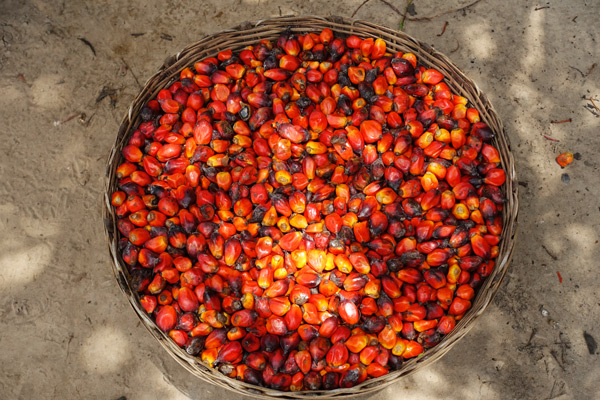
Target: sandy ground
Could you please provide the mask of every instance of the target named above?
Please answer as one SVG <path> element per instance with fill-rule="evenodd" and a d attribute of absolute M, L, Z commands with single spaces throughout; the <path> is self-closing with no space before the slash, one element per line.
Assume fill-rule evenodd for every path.
<path fill-rule="evenodd" d="M 338 2 L 249 0 L 164 1 L 86 1 L 0 0 L 0 175 L 0 332 L 0 399 L 167 399 L 240 398 L 225 390 L 211 387 L 182 370 L 143 328 L 114 281 L 104 235 L 101 206 L 106 159 L 123 114 L 143 83 L 166 58 L 204 35 L 248 21 L 284 14 L 351 15 L 363 0 L 343 0 Z M 521 203 L 518 240 L 512 265 L 494 302 L 470 333 L 438 363 L 380 392 L 375 399 L 592 399 L 600 392 L 600 360 L 591 340 L 600 341 L 598 288 L 600 164 L 600 113 L 590 98 L 600 107 L 600 32 L 597 19 L 600 3 L 593 0 L 558 1 L 484 0 L 467 9 L 423 21 L 406 21 L 405 31 L 444 52 L 482 87 L 502 117 L 516 157 Z M 355 16 L 398 28 L 401 17 L 381 0 L 368 1 Z M 468 5 L 472 0 L 415 0 L 416 17 L 432 16 Z M 576 161 L 562 171 L 553 159 L 564 150 L 579 154 Z M 404 11 L 404 0 L 389 3 Z"/>

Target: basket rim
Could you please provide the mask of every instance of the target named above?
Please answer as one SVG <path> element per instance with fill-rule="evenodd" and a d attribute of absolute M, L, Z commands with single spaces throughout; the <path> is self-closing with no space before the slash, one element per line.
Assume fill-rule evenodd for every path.
<path fill-rule="evenodd" d="M 510 264 L 513 255 L 517 232 L 518 208 L 518 188 L 514 157 L 510 149 L 510 142 L 496 111 L 474 81 L 465 75 L 447 56 L 428 45 L 401 31 L 396 31 L 369 21 L 336 16 L 296 16 L 292 15 L 258 20 L 254 22 L 245 22 L 236 27 L 205 35 L 166 60 L 157 72 L 149 78 L 131 104 L 122 120 L 115 142 L 108 156 L 104 187 L 103 215 L 106 237 L 111 257 L 112 271 L 122 292 L 127 296 L 130 304 L 146 328 L 178 363 L 191 373 L 208 383 L 216 384 L 240 394 L 264 398 L 296 399 L 313 397 L 317 395 L 327 398 L 347 398 L 379 391 L 418 370 L 423 366 L 438 360 L 463 338 L 474 325 L 475 320 L 486 310 L 497 292 Z M 149 86 L 156 82 L 168 83 L 168 78 L 183 69 L 182 65 L 190 66 L 188 58 L 200 47 L 225 35 L 243 32 L 246 36 L 253 37 L 274 32 L 280 33 L 289 27 L 306 32 L 321 29 L 326 25 L 339 35 L 338 31 L 355 31 L 364 30 L 376 33 L 390 45 L 401 40 L 421 50 L 418 55 L 419 61 L 428 64 L 440 61 L 447 67 L 445 72 L 455 73 L 461 80 L 472 88 L 478 101 L 472 103 L 482 114 L 482 120 L 487 122 L 496 134 L 495 143 L 508 151 L 501 152 L 502 160 L 501 166 L 507 174 L 507 182 L 504 187 L 511 214 L 507 216 L 507 210 L 503 210 L 503 229 L 500 253 L 496 261 L 496 266 L 479 290 L 472 307 L 462 320 L 458 321 L 455 329 L 438 344 L 419 357 L 405 362 L 402 368 L 382 377 L 369 379 L 352 388 L 328 390 L 288 392 L 252 385 L 228 377 L 200 362 L 198 357 L 190 356 L 172 342 L 166 333 L 161 332 L 139 304 L 139 296 L 130 286 L 127 268 L 123 268 L 123 263 L 117 250 L 117 239 L 120 234 L 116 228 L 116 221 L 110 200 L 115 170 L 125 138 L 129 136 L 136 120 L 135 107 L 141 101 L 150 97 L 158 89 L 150 90 Z M 222 42 L 221 47 L 227 46 L 227 42 Z M 212 49 L 215 54 L 220 50 Z"/>

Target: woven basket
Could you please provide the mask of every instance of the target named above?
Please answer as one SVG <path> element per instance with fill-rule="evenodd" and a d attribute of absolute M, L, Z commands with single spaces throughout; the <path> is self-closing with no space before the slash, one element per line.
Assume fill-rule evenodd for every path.
<path fill-rule="evenodd" d="M 236 28 L 207 36 L 166 60 L 158 72 L 149 79 L 142 90 L 132 103 L 122 122 L 114 145 L 109 155 L 105 183 L 105 199 L 103 213 L 107 238 L 116 280 L 143 324 L 174 359 L 194 375 L 208 382 L 228 389 L 240 394 L 264 398 L 291 399 L 307 399 L 318 395 L 324 399 L 339 399 L 376 392 L 425 367 L 444 355 L 466 334 L 485 310 L 497 291 L 508 268 L 515 242 L 516 224 L 518 209 L 517 182 L 514 162 L 508 138 L 505 133 L 501 121 L 488 100 L 480 91 L 475 83 L 467 77 L 444 55 L 403 33 L 373 23 L 336 17 L 312 17 L 282 17 L 251 23 L 245 23 Z M 428 350 L 421 356 L 404 363 L 401 369 L 379 378 L 367 380 L 361 384 L 349 389 L 291 392 L 283 392 L 248 384 L 225 376 L 216 370 L 206 366 L 197 358 L 189 355 L 158 328 L 140 304 L 138 294 L 130 288 L 128 270 L 117 249 L 120 234 L 116 227 L 117 219 L 110 203 L 111 194 L 116 190 L 117 181 L 115 174 L 117 166 L 124 161 L 121 152 L 131 134 L 141 121 L 139 114 L 142 107 L 160 91 L 178 78 L 181 70 L 206 57 L 215 56 L 220 51 L 230 49 L 238 51 L 263 39 L 276 40 L 287 28 L 296 33 L 317 32 L 328 27 L 336 34 L 343 37 L 353 34 L 363 37 L 383 38 L 391 52 L 401 51 L 414 53 L 421 64 L 437 69 L 444 74 L 447 83 L 453 92 L 467 98 L 480 113 L 481 119 L 488 124 L 495 133 L 494 144 L 499 149 L 507 179 L 503 188 L 507 199 L 503 211 L 503 230 L 499 253 L 494 270 L 481 287 L 468 312 L 457 324 L 455 329 L 436 346 Z"/>

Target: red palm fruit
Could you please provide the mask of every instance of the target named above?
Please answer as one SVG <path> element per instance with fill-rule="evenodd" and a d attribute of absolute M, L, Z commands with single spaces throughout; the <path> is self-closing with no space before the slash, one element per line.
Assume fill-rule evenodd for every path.
<path fill-rule="evenodd" d="M 482 264 L 483 260 L 480 256 L 474 255 L 470 256 L 465 256 L 460 258 L 459 261 L 459 265 L 462 270 L 465 271 L 469 272 L 477 270 L 481 264 Z"/>
<path fill-rule="evenodd" d="M 438 304 L 433 302 L 433 300 L 426 303 L 427 312 L 426 319 L 428 320 L 437 319 L 443 316 L 444 314 L 444 309 Z M 437 299 L 437 291 L 435 296 L 434 300 Z"/>
<path fill-rule="evenodd" d="M 448 311 L 450 315 L 458 316 L 463 314 L 468 310 L 469 310 L 471 306 L 471 302 L 460 297 L 455 297 L 450 306 Z"/>
<path fill-rule="evenodd" d="M 334 332 L 337 328 L 339 324 L 339 321 L 337 317 L 333 316 L 332 316 L 323 321 L 319 329 L 319 335 L 322 337 L 327 338 L 331 337 Z"/>
<path fill-rule="evenodd" d="M 129 221 L 134 225 L 138 227 L 143 227 L 147 225 L 148 225 L 148 219 L 149 211 L 144 209 L 145 210 L 140 210 L 133 213 L 129 215 Z"/>
<path fill-rule="evenodd" d="M 175 308 L 169 305 L 165 305 L 160 307 L 156 315 L 155 321 L 157 325 L 162 331 L 167 332 L 175 328 L 177 321 L 177 313 L 175 310 Z"/>
<path fill-rule="evenodd" d="M 310 371 L 311 367 L 311 363 L 312 361 L 311 356 L 309 352 L 305 350 L 302 350 L 295 353 L 294 358 L 300 370 L 303 374 L 307 374 Z"/>
<path fill-rule="evenodd" d="M 453 165 L 449 167 L 448 167 L 446 171 L 446 181 L 451 187 L 455 187 L 457 185 L 461 182 L 461 175 L 460 170 L 457 166 Z"/>
<path fill-rule="evenodd" d="M 220 349 L 218 355 L 216 359 L 216 363 L 231 363 L 242 357 L 242 347 L 239 341 L 232 341 L 234 342 L 229 342 L 223 345 Z"/>
<path fill-rule="evenodd" d="M 462 203 L 459 203 L 455 204 L 452 210 L 452 213 L 454 217 L 460 220 L 465 220 L 469 218 L 470 214 L 469 208 L 464 204 Z"/>
<path fill-rule="evenodd" d="M 419 195 L 422 191 L 422 187 L 420 181 L 416 179 L 412 179 L 403 183 L 400 188 L 399 193 L 404 198 L 413 198 Z"/>
<path fill-rule="evenodd" d="M 242 247 L 239 240 L 236 238 L 231 238 L 225 243 L 223 252 L 224 258 L 226 265 L 233 266 L 238 259 L 242 251 Z M 209 248 L 210 246 L 210 240 L 209 242 Z"/>
<path fill-rule="evenodd" d="M 284 319 L 287 327 L 289 331 L 295 331 L 300 325 L 302 321 L 302 311 L 300 307 L 296 304 L 292 304 L 289 310 L 285 315 Z"/>
<path fill-rule="evenodd" d="M 405 253 L 415 250 L 417 244 L 416 239 L 408 237 L 405 237 L 399 241 L 396 247 L 396 255 L 400 256 Z M 414 272 L 412 271 L 408 271 L 412 274 Z M 417 283 L 415 282 L 408 282 L 411 283 Z M 398 276 L 400 279 L 400 274 Z"/>
<path fill-rule="evenodd" d="M 279 246 L 284 250 L 291 252 L 298 248 L 302 239 L 302 233 L 298 232 L 292 232 L 283 236 L 279 241 Z"/>
<path fill-rule="evenodd" d="M 492 221 L 492 223 L 497 212 L 497 208 L 493 201 L 487 198 L 481 198 L 480 201 L 479 209 L 481 212 L 484 219 L 489 222 Z"/>
<path fill-rule="evenodd" d="M 428 330 L 433 329 L 437 326 L 438 322 L 435 318 L 434 320 L 427 320 L 415 321 L 413 324 L 417 332 L 424 332 Z"/>
<path fill-rule="evenodd" d="M 187 332 L 178 329 L 174 329 L 174 330 L 169 331 L 169 335 L 177 345 L 181 347 L 185 347 L 187 345 L 188 341 L 188 337 Z"/>
<path fill-rule="evenodd" d="M 407 321 L 412 322 L 424 319 L 426 316 L 426 309 L 424 306 L 417 304 L 412 304 L 407 311 L 403 313 L 403 317 L 404 321 Z"/>
<path fill-rule="evenodd" d="M 486 144 L 483 144 L 483 146 L 481 150 L 481 153 L 484 159 L 487 163 L 500 163 L 501 159 L 498 150 L 494 147 L 490 145 Z"/>
<path fill-rule="evenodd" d="M 363 348 L 360 352 L 360 362 L 361 362 L 365 365 L 370 365 L 375 359 L 378 356 L 379 352 L 379 347 L 375 345 L 371 345 Z"/>
<path fill-rule="evenodd" d="M 248 333 L 242 340 L 241 342 L 242 346 L 246 351 L 250 353 L 255 352 L 259 350 L 261 345 L 260 340 L 261 339 L 252 333 Z"/>
<path fill-rule="evenodd" d="M 381 283 L 379 279 L 372 279 L 368 281 L 364 287 L 364 292 L 365 296 L 368 296 L 373 298 L 377 298 L 380 296 L 381 290 Z"/>
<path fill-rule="evenodd" d="M 366 334 L 354 334 L 346 340 L 345 344 L 349 351 L 353 353 L 359 353 L 368 345 L 369 339 Z"/>
<path fill-rule="evenodd" d="M 246 328 L 251 327 L 255 323 L 258 316 L 256 312 L 252 310 L 247 309 L 243 309 L 234 313 L 231 318 L 231 323 L 233 326 L 237 326 Z"/>
<path fill-rule="evenodd" d="M 340 302 L 338 310 L 340 316 L 344 321 L 350 325 L 353 325 L 359 322 L 360 317 L 360 313 L 358 309 L 354 303 L 347 300 Z"/>
<path fill-rule="evenodd" d="M 396 332 L 388 324 L 378 333 L 378 340 L 381 346 L 386 349 L 392 349 L 396 343 Z"/>
<path fill-rule="evenodd" d="M 266 237 L 259 238 L 257 242 L 256 243 L 255 252 L 256 250 L 256 257 L 260 259 L 261 258 L 265 257 L 271 254 L 273 246 L 273 241 L 271 237 L 265 236 Z"/>
<path fill-rule="evenodd" d="M 273 283 L 273 272 L 272 268 L 268 267 L 264 267 L 264 268 L 260 270 L 257 280 L 258 286 L 262 288 L 262 289 L 266 289 L 270 287 Z"/>
<path fill-rule="evenodd" d="M 436 296 L 438 301 L 442 308 L 447 309 L 450 305 L 453 299 L 453 291 L 448 288 L 441 288 L 437 290 Z"/>
<path fill-rule="evenodd" d="M 177 300 L 181 309 L 187 312 L 194 312 L 198 311 L 199 303 L 198 299 L 195 294 L 193 290 L 187 287 L 180 288 Z"/>
<path fill-rule="evenodd" d="M 485 184 L 496 186 L 500 186 L 505 183 L 506 177 L 504 170 L 498 168 L 493 168 L 487 172 L 485 177 L 484 180 L 483 180 Z"/>
<path fill-rule="evenodd" d="M 331 280 L 325 279 L 320 282 L 319 287 L 319 293 L 323 294 L 325 296 L 329 297 L 335 294 L 339 291 L 339 288 Z"/>
<path fill-rule="evenodd" d="M 318 315 L 318 311 L 315 305 L 311 303 L 306 303 L 301 307 L 303 308 L 303 312 L 302 316 L 304 321 L 312 325 L 316 325 L 320 323 L 319 317 Z"/>
<path fill-rule="evenodd" d="M 426 84 L 432 85 L 436 85 L 441 82 L 444 78 L 444 76 L 438 71 L 434 69 L 427 69 L 422 73 L 421 78 L 422 82 Z"/>
<path fill-rule="evenodd" d="M 166 236 L 162 235 L 160 235 L 148 240 L 144 243 L 144 247 L 153 252 L 159 254 L 163 252 L 167 249 L 168 244 L 169 244 Z"/>
<path fill-rule="evenodd" d="M 400 297 L 401 294 L 399 285 L 398 284 L 391 276 L 385 275 L 381 277 L 381 282 L 383 290 L 390 298 L 394 299 Z"/>
<path fill-rule="evenodd" d="M 420 204 L 423 211 L 427 211 L 439 205 L 441 200 L 441 192 L 436 189 L 427 191 L 422 198 Z"/>
<path fill-rule="evenodd" d="M 347 347 L 341 342 L 337 342 L 331 347 L 327 353 L 326 358 L 327 364 L 332 367 L 338 367 L 343 365 L 347 361 L 349 356 Z"/>
<path fill-rule="evenodd" d="M 267 297 L 271 298 L 278 297 L 282 296 L 287 293 L 289 286 L 289 281 L 288 279 L 284 279 L 282 280 L 278 280 L 274 282 L 273 283 L 269 288 L 265 290 L 264 295 Z"/>
<path fill-rule="evenodd" d="M 430 239 L 433 233 L 434 229 L 434 222 L 432 221 L 427 221 L 427 220 L 419 223 L 416 227 L 416 237 L 418 242 L 422 242 L 426 241 Z"/>
<path fill-rule="evenodd" d="M 148 314 L 152 314 L 158 305 L 156 297 L 152 295 L 144 295 L 140 297 L 140 302 Z"/>
<path fill-rule="evenodd" d="M 472 235 L 470 240 L 473 252 L 478 256 L 484 259 L 489 259 L 491 255 L 491 247 L 481 234 L 476 234 Z"/>
<path fill-rule="evenodd" d="M 293 304 L 302 305 L 308 301 L 311 295 L 310 289 L 308 287 L 300 285 L 301 284 L 296 284 L 291 291 L 289 297 Z"/>
<path fill-rule="evenodd" d="M 272 315 L 266 319 L 266 328 L 268 332 L 274 335 L 281 336 L 288 332 L 287 328 L 284 318 Z"/>
<path fill-rule="evenodd" d="M 436 249 L 427 255 L 426 261 L 430 266 L 435 267 L 439 266 L 445 263 L 452 255 L 450 252 L 444 249 Z M 428 279 L 425 277 L 426 281 Z M 434 288 L 436 287 L 432 285 Z"/>
<path fill-rule="evenodd" d="M 361 315 L 371 315 L 375 314 L 378 310 L 378 306 L 377 303 L 375 299 L 371 297 L 364 297 L 361 302 L 360 309 Z"/>
<path fill-rule="evenodd" d="M 298 327 L 297 333 L 302 340 L 306 342 L 309 342 L 318 336 L 318 330 L 315 326 L 308 324 L 303 324 Z"/>
<path fill-rule="evenodd" d="M 267 359 L 264 353 L 260 351 L 255 351 L 247 355 L 245 363 L 247 366 L 256 370 L 260 371 L 264 370 L 267 366 Z"/>
<path fill-rule="evenodd" d="M 417 342 L 413 340 L 411 340 L 406 344 L 406 349 L 402 355 L 402 357 L 406 359 L 415 357 L 421 354 L 424 350 L 422 345 Z"/>
<path fill-rule="evenodd" d="M 216 259 L 220 259 L 223 255 L 225 242 L 222 236 L 215 231 L 210 237 L 207 243 L 210 252 Z"/>
<path fill-rule="evenodd" d="M 287 54 L 282 56 L 279 60 L 279 67 L 283 69 L 288 71 L 293 72 L 297 70 L 301 63 L 300 59 L 295 55 Z"/>
<path fill-rule="evenodd" d="M 122 151 L 124 158 L 128 161 L 132 163 L 137 163 L 141 161 L 142 161 L 143 155 L 142 151 L 137 146 L 133 145 L 129 145 L 125 146 Z"/>
<path fill-rule="evenodd" d="M 439 322 L 437 327 L 437 331 L 441 334 L 447 334 L 451 332 L 454 328 L 456 323 L 454 317 L 446 315 L 442 316 Z"/>
<path fill-rule="evenodd" d="M 269 79 L 276 81 L 284 81 L 288 79 L 291 75 L 290 71 L 286 69 L 280 68 L 274 68 L 264 72 L 264 76 Z M 260 103 L 263 104 L 265 103 Z"/>
<path fill-rule="evenodd" d="M 489 141 L 493 138 L 495 134 L 494 133 L 488 125 L 482 122 L 476 122 L 472 124 L 471 131 L 471 135 L 477 136 L 481 138 L 484 142 L 488 142 Z"/>
<path fill-rule="evenodd" d="M 141 246 L 149 240 L 150 240 L 150 234 L 147 229 L 137 228 L 130 231 L 130 232 L 128 237 L 130 242 L 135 245 L 137 246 Z"/>
<path fill-rule="evenodd" d="M 305 286 L 309 288 L 314 288 L 318 286 L 321 281 L 321 277 L 318 274 L 310 272 L 304 272 L 299 274 L 296 278 L 296 283 L 300 285 Z"/>
<path fill-rule="evenodd" d="M 456 296 L 457 296 L 465 300 L 471 300 L 474 296 L 475 295 L 474 290 L 471 286 L 465 284 L 459 286 L 456 291 Z"/>
<path fill-rule="evenodd" d="M 360 132 L 363 139 L 365 143 L 374 143 L 383 137 L 382 131 L 382 127 L 380 123 L 376 121 L 372 120 L 368 120 L 360 123 Z"/>
<path fill-rule="evenodd" d="M 330 338 L 331 343 L 336 344 L 334 343 L 340 342 L 344 343 L 343 342 L 350 337 L 351 333 L 350 329 L 347 326 L 343 325 L 339 325 L 333 333 Z"/>
<path fill-rule="evenodd" d="M 353 226 L 353 230 L 356 240 L 360 243 L 366 243 L 370 242 L 371 238 L 369 231 L 368 225 L 368 221 L 365 221 L 357 223 Z"/>
<path fill-rule="evenodd" d="M 432 190 L 437 188 L 439 184 L 437 177 L 432 173 L 430 172 L 426 172 L 421 178 L 421 184 L 425 192 L 428 192 Z"/>
<path fill-rule="evenodd" d="M 353 149 L 358 152 L 363 152 L 365 144 L 364 138 L 360 130 L 353 126 L 348 126 L 350 127 L 346 127 L 347 134 L 347 138 L 348 142 Z"/>
<path fill-rule="evenodd" d="M 367 276 L 354 272 L 349 274 L 343 282 L 344 288 L 347 291 L 358 291 L 366 285 L 369 280 Z"/>
<path fill-rule="evenodd" d="M 320 390 L 322 387 L 323 382 L 322 381 L 322 376 L 316 371 L 310 371 L 304 376 L 303 381 L 303 385 L 306 390 Z"/>
<path fill-rule="evenodd" d="M 289 390 L 292 384 L 292 377 L 288 374 L 284 374 L 278 373 L 273 376 L 271 382 L 269 386 L 274 389 L 278 390 L 285 391 Z M 319 377 L 320 379 L 320 374 Z"/>
<path fill-rule="evenodd" d="M 566 152 L 567 153 L 563 153 L 558 156 L 557 155 L 556 162 L 562 167 L 560 168 L 564 168 L 568 165 L 573 161 L 574 157 L 572 153 Z M 487 161 L 490 162 L 500 162 L 498 161 Z M 488 150 L 489 153 L 492 150 Z M 484 144 L 484 148 L 485 150 L 485 146 Z M 498 186 L 500 185 L 495 185 Z"/>
<path fill-rule="evenodd" d="M 423 278 L 420 271 L 414 268 L 403 268 L 397 272 L 397 277 L 402 281 L 411 284 L 415 284 L 420 282 L 424 279 Z"/>
<path fill-rule="evenodd" d="M 307 258 L 308 265 L 316 272 L 320 273 L 324 270 L 326 262 L 326 258 L 327 256 L 325 251 L 317 249 L 312 249 L 308 251 Z"/>
<path fill-rule="evenodd" d="M 370 265 L 368 260 L 366 256 L 362 253 L 353 253 L 348 256 L 348 260 L 349 260 L 353 268 L 358 272 L 362 274 L 366 274 L 370 272 Z"/>

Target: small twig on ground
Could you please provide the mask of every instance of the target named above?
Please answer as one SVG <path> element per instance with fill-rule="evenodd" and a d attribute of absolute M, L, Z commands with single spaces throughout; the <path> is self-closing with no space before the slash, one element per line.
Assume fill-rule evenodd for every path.
<path fill-rule="evenodd" d="M 445 32 L 448 25 L 448 21 L 445 21 L 444 25 L 442 29 L 441 33 L 440 33 L 435 36 L 441 37 Z"/>
<path fill-rule="evenodd" d="M 528 341 L 525 346 L 529 346 L 531 343 L 537 332 L 535 328 L 533 328 L 530 336 Z"/>
<path fill-rule="evenodd" d="M 104 99 L 104 98 L 109 97 L 111 106 L 114 108 L 117 100 L 116 97 L 117 90 L 115 89 L 104 86 L 96 99 L 96 103 L 98 103 Z"/>
<path fill-rule="evenodd" d="M 364 2 L 359 5 L 351 15 L 351 18 L 353 18 L 357 13 L 360 9 L 361 8 L 367 3 L 371 0 L 365 0 Z"/>
<path fill-rule="evenodd" d="M 558 141 L 560 140 L 552 138 L 546 135 L 543 135 L 544 138 L 550 141 L 556 142 L 560 142 Z"/>
<path fill-rule="evenodd" d="M 130 71 L 139 88 L 142 89 L 142 86 L 139 81 L 137 77 L 133 71 L 129 66 L 125 60 L 121 57 L 121 60 L 122 62 L 125 66 L 128 71 Z"/>
<path fill-rule="evenodd" d="M 536 11 L 544 9 L 547 9 L 551 7 L 549 6 L 543 6 L 541 7 L 537 7 L 533 10 Z"/>
<path fill-rule="evenodd" d="M 396 13 L 399 15 L 401 14 L 400 10 L 393 5 L 389 2 L 386 0 L 379 0 L 388 6 L 390 8 Z"/>
<path fill-rule="evenodd" d="M 572 69 L 573 69 L 580 73 L 582 77 L 585 77 L 585 75 L 582 71 L 575 67 L 571 66 L 568 67 Z"/>
<path fill-rule="evenodd" d="M 54 126 L 58 126 L 70 121 L 78 117 L 84 117 L 85 119 L 85 114 L 83 113 L 77 113 L 68 117 L 64 120 L 60 121 L 54 121 Z"/>
<path fill-rule="evenodd" d="M 576 22 L 576 20 L 578 16 L 575 16 L 572 20 L 572 22 Z"/>
<path fill-rule="evenodd" d="M 594 116 L 599 117 L 600 117 L 600 109 L 595 102 L 593 97 L 586 98 L 584 95 L 583 99 L 591 102 L 591 106 L 590 104 L 587 104 L 584 108 L 591 112 Z"/>
<path fill-rule="evenodd" d="M 596 68 L 597 64 L 598 63 L 594 63 L 586 73 L 584 76 L 585 77 L 589 76 L 593 71 Z"/>
<path fill-rule="evenodd" d="M 404 27 L 404 24 L 407 18 L 407 16 L 409 9 L 413 2 L 413 0 L 408 0 L 403 15 L 402 13 L 402 18 L 399 26 L 399 30 L 402 31 Z"/>
<path fill-rule="evenodd" d="M 142 36 L 146 34 L 144 33 L 132 33 L 131 36 L 136 38 Z"/>
<path fill-rule="evenodd" d="M 456 39 L 457 45 L 455 49 L 450 51 L 449 53 L 451 54 L 459 50 L 460 46 L 460 42 L 457 40 Z"/>
<path fill-rule="evenodd" d="M 96 56 L 96 52 L 95 49 L 91 43 L 86 39 L 82 37 L 77 38 L 90 48 L 94 56 Z"/>
<path fill-rule="evenodd" d="M 379 0 L 383 3 L 393 10 L 393 11 L 399 15 L 401 15 L 401 13 L 399 9 L 398 9 L 392 4 L 386 0 Z M 354 17 L 361 8 L 367 3 L 372 0 L 366 0 L 358 6 L 352 14 L 351 17 Z"/>
<path fill-rule="evenodd" d="M 411 17 L 405 19 L 412 22 L 429 21 L 439 17 L 445 15 L 453 13 L 460 11 L 464 11 L 480 2 L 482 0 L 477 0 L 463 7 L 446 11 L 442 13 L 433 16 L 427 17 Z"/>
<path fill-rule="evenodd" d="M 542 247 L 551 258 L 555 261 L 559 260 L 558 259 L 558 257 L 552 253 L 550 251 L 545 245 L 542 245 Z"/>
<path fill-rule="evenodd" d="M 569 123 L 573 121 L 572 120 L 571 118 L 567 118 L 569 119 L 559 121 L 555 120 L 551 120 L 550 123 L 555 124 Z"/>
<path fill-rule="evenodd" d="M 166 33 L 162 33 L 160 37 L 160 38 L 164 40 L 171 41 L 173 40 L 173 37 L 170 35 Z"/>

